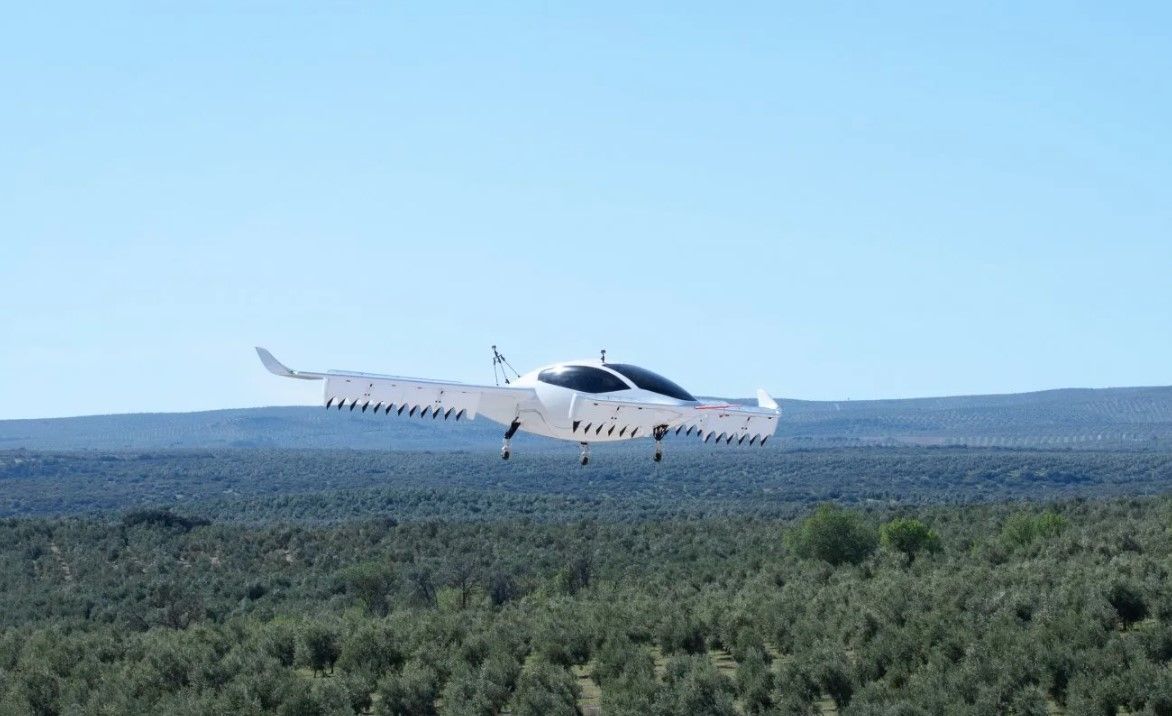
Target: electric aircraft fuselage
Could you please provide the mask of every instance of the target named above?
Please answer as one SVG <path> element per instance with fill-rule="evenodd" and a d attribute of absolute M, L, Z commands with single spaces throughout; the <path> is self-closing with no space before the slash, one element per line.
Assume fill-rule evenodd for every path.
<path fill-rule="evenodd" d="M 775 432 L 781 409 L 764 390 L 757 390 L 757 406 L 700 400 L 666 378 L 633 365 L 596 360 L 572 360 L 539 368 L 500 385 L 484 385 L 336 370 L 320 373 L 290 370 L 264 349 L 257 347 L 258 356 L 269 371 L 283 377 L 324 381 L 324 407 L 378 413 L 462 420 L 482 415 L 507 427 L 500 455 L 507 460 L 511 454 L 510 440 L 518 430 L 580 444 L 580 463 L 589 463 L 589 444 L 651 437 L 655 442 L 654 460 L 662 460 L 662 439 L 669 431 L 697 436 L 707 443 L 762 445 Z M 505 361 L 494 349 L 494 366 Z"/>

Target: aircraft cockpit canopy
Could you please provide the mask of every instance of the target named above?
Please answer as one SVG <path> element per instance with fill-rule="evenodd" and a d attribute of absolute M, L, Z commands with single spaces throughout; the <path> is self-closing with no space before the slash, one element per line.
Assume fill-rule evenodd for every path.
<path fill-rule="evenodd" d="M 627 378 L 638 387 L 647 391 L 686 401 L 697 402 L 695 398 L 680 386 L 666 378 L 644 368 L 628 364 L 613 364 L 608 363 L 607 367 Z"/>
<path fill-rule="evenodd" d="M 545 383 L 585 393 L 604 393 L 628 390 L 629 386 L 616 376 L 608 371 L 596 367 L 577 365 L 563 365 L 554 367 L 541 371 L 538 375 L 538 380 Z"/>
<path fill-rule="evenodd" d="M 541 371 L 538 375 L 539 381 L 581 392 L 595 394 L 628 390 L 629 386 L 611 372 L 599 367 L 576 365 L 560 365 Z M 604 367 L 627 378 L 638 388 L 679 400 L 695 402 L 696 400 L 691 394 L 675 383 L 649 370 L 629 364 L 608 364 Z"/>

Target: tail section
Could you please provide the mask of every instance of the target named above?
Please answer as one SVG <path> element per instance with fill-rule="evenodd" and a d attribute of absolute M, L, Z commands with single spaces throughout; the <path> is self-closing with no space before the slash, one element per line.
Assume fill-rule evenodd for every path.
<path fill-rule="evenodd" d="M 769 395 L 764 389 L 757 389 L 756 394 L 759 407 L 774 410 L 779 410 L 779 406 Z"/>

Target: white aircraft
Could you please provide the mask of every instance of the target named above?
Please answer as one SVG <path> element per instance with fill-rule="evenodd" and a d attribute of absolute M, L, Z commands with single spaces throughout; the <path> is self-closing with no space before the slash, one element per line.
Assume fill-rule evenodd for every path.
<path fill-rule="evenodd" d="M 507 427 L 500 457 L 510 458 L 510 440 L 519 429 L 536 434 L 580 443 L 580 464 L 589 463 L 589 444 L 650 437 L 655 439 L 654 461 L 662 460 L 662 440 L 669 430 L 729 444 L 763 444 L 775 432 L 781 409 L 764 390 L 757 389 L 757 407 L 697 399 L 669 379 L 635 365 L 607 363 L 604 350 L 600 360 L 576 360 L 545 366 L 510 380 L 505 376 L 505 385 L 483 385 L 335 370 L 321 373 L 290 370 L 264 348 L 255 348 L 266 369 L 279 376 L 310 380 L 324 380 L 324 406 L 368 411 L 458 419 L 473 419 L 479 414 Z M 509 365 L 493 346 L 494 372 Z"/>

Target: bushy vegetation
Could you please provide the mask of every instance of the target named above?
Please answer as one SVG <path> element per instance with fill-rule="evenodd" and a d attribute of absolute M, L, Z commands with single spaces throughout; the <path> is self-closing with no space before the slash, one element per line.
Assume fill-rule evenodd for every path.
<path fill-rule="evenodd" d="M 883 525 L 880 529 L 880 541 L 884 547 L 904 555 L 910 561 L 914 560 L 917 555 L 923 552 L 934 553 L 939 550 L 940 542 L 938 535 L 920 520 L 913 517 L 898 517 Z"/>
<path fill-rule="evenodd" d="M 595 517 L 539 522 L 488 501 L 494 519 L 420 520 L 373 518 L 333 524 L 200 521 L 177 511 L 102 517 L 0 520 L 0 713 L 335 714 L 571 714 L 600 708 L 604 714 L 653 714 L 936 713 L 1168 713 L 1172 706 L 1171 499 L 1067 500 L 1044 505 L 815 507 L 791 520 L 741 515 L 633 520 Z"/>
<path fill-rule="evenodd" d="M 818 507 L 813 515 L 803 520 L 797 529 L 793 532 L 791 541 L 797 555 L 823 560 L 832 565 L 859 564 L 874 551 L 878 541 L 875 531 L 861 519 L 859 514 L 827 503 Z"/>

